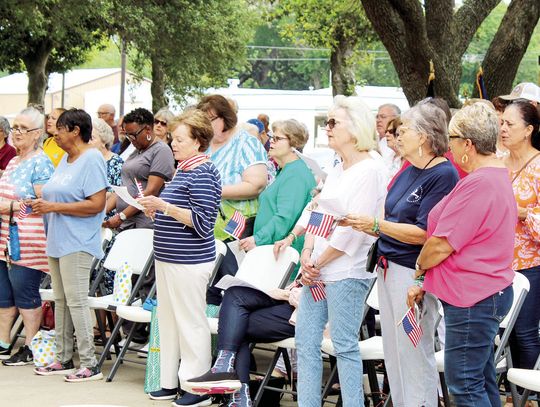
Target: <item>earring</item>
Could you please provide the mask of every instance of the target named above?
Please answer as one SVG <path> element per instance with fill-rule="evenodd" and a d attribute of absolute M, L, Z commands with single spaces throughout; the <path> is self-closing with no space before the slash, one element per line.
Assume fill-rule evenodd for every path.
<path fill-rule="evenodd" d="M 150 134 L 146 134 L 148 135 L 146 137 L 147 141 L 151 141 L 152 138 Z"/>
<path fill-rule="evenodd" d="M 469 160 L 469 158 L 467 154 L 464 154 L 461 158 L 461 162 L 462 164 L 466 164 Z"/>
<path fill-rule="evenodd" d="M 419 158 L 420 157 L 424 156 L 423 155 L 423 153 L 422 146 L 419 146 L 418 151 Z"/>

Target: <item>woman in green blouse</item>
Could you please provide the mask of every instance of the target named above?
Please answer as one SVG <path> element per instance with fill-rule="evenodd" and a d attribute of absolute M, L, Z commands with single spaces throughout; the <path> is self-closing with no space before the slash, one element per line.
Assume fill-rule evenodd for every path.
<path fill-rule="evenodd" d="M 275 160 L 280 169 L 274 181 L 259 197 L 259 209 L 255 219 L 253 235 L 240 241 L 240 248 L 248 251 L 258 246 L 271 244 L 286 237 L 294 227 L 304 208 L 311 199 L 311 192 L 316 186 L 314 177 L 308 167 L 294 152 L 294 148 L 300 149 L 307 143 L 308 133 L 304 125 L 293 119 L 282 121 L 274 122 L 272 126 L 273 134 L 268 155 Z M 291 246 L 300 252 L 303 244 L 303 237 L 297 239 L 293 236 L 294 242 Z"/>

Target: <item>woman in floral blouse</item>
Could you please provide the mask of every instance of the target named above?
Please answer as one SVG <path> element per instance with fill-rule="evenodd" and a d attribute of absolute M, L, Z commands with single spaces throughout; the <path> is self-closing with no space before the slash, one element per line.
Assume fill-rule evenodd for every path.
<path fill-rule="evenodd" d="M 516 228 L 514 256 L 512 268 L 526 276 L 530 282 L 530 293 L 526 298 L 516 323 L 511 339 L 512 356 L 515 367 L 532 369 L 540 352 L 540 339 L 538 329 L 540 317 L 540 163 L 540 115 L 533 105 L 525 101 L 517 101 L 512 103 L 506 108 L 502 117 L 501 137 L 504 147 L 508 149 L 510 154 L 505 159 L 505 163 L 509 170 L 515 197 L 517 202 L 519 221 Z"/>

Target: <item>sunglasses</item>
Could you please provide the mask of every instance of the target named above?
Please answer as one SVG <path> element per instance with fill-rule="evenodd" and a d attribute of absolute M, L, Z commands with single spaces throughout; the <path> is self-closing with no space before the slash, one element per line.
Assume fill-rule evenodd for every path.
<path fill-rule="evenodd" d="M 329 119 L 324 122 L 325 126 L 332 130 L 336 125 L 336 124 L 341 123 L 333 118 L 330 119 Z"/>
<path fill-rule="evenodd" d="M 165 127 L 167 126 L 167 122 L 165 121 L 160 120 L 158 119 L 154 119 L 154 123 L 155 125 L 160 124 Z"/>
<path fill-rule="evenodd" d="M 138 130 L 135 134 L 128 133 L 124 131 L 126 138 L 127 138 L 131 141 L 136 139 L 139 135 L 145 128 L 146 127 L 142 127 L 142 128 Z"/>

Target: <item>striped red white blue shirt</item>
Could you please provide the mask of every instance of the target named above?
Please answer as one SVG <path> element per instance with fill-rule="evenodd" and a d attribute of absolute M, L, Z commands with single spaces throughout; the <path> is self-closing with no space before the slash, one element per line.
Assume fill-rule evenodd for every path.
<path fill-rule="evenodd" d="M 219 172 L 211 161 L 208 161 L 189 171 L 178 171 L 171 182 L 167 184 L 160 197 L 171 205 L 191 210 L 193 227 L 188 226 L 160 212 L 156 213 L 154 225 L 154 250 L 156 260 L 178 264 L 199 264 L 214 261 L 216 255 L 215 251 L 214 230 L 215 223 L 221 198 L 221 182 Z"/>

